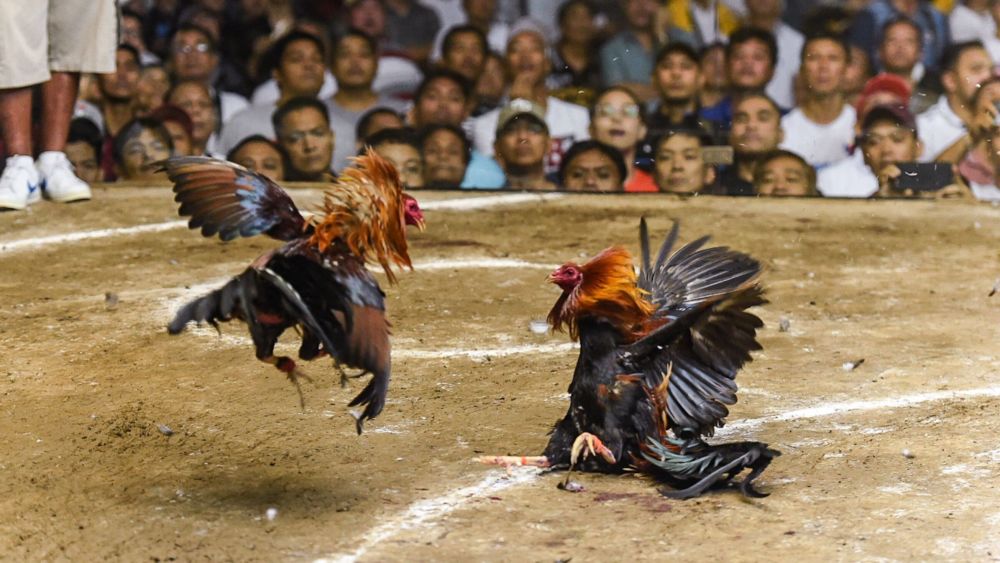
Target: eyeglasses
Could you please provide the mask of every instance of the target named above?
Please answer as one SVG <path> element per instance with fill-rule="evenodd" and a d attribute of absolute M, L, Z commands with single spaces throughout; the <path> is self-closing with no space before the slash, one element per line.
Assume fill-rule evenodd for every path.
<path fill-rule="evenodd" d="M 201 42 L 193 45 L 176 45 L 173 47 L 173 51 L 178 54 L 188 54 L 195 53 L 204 54 L 211 51 L 210 44 Z"/>
<path fill-rule="evenodd" d="M 639 118 L 639 106 L 635 104 L 629 104 L 619 108 L 609 103 L 604 104 L 599 104 L 595 109 L 595 114 L 598 116 L 612 118 L 618 116 L 633 118 Z"/>

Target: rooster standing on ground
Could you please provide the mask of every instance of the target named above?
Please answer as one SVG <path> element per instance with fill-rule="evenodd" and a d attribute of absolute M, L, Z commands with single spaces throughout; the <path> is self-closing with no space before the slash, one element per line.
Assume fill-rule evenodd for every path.
<path fill-rule="evenodd" d="M 570 407 L 565 417 L 556 424 L 543 456 L 480 458 L 483 462 L 616 472 L 634 469 L 687 489 L 662 493 L 675 498 L 692 498 L 716 483 L 727 482 L 746 467 L 752 470 L 740 485 L 747 496 L 760 496 L 751 483 L 778 453 L 757 441 L 711 446 L 701 439 L 723 425 L 730 405 L 736 402 L 735 374 L 750 359 L 750 351 L 761 349 L 754 336 L 763 322 L 745 309 L 765 303 L 759 283 L 760 263 L 748 256 L 724 247 L 702 248 L 709 237 L 698 239 L 670 255 L 678 230 L 676 223 L 663 245 L 655 264 L 650 263 L 648 233 L 644 219 L 641 224 L 642 270 L 637 280 L 630 254 L 622 247 L 610 247 L 583 265 L 565 263 L 548 278 L 564 291 L 548 316 L 554 330 L 566 329 L 572 338 L 580 341 L 580 353 L 570 388 Z"/>
<path fill-rule="evenodd" d="M 301 331 L 300 359 L 311 360 L 329 353 L 346 383 L 342 365 L 362 370 L 360 375 L 373 374 L 367 385 L 348 406 L 364 405 L 364 411 L 355 418 L 359 435 L 365 420 L 375 418 L 383 408 L 390 378 L 389 324 L 385 317 L 384 294 L 365 264 L 379 263 L 392 283 L 396 280 L 391 267 L 413 267 L 407 252 L 406 224 L 423 228 L 423 217 L 416 200 L 404 194 L 397 172 L 390 163 L 373 153 L 358 159 L 326 193 L 321 213 L 306 221 L 285 191 L 267 178 L 234 164 L 204 157 L 175 157 L 161 165 L 173 182 L 181 216 L 190 216 L 190 228 L 201 228 L 204 237 L 218 236 L 225 241 L 264 233 L 286 244 L 257 258 L 247 269 L 218 289 L 181 307 L 167 329 L 177 335 L 190 321 L 216 323 L 237 318 L 248 324 L 258 358 L 286 374 L 302 395 L 297 378 L 306 378 L 291 357 L 273 355 L 275 343 L 286 329 L 294 327 Z"/>

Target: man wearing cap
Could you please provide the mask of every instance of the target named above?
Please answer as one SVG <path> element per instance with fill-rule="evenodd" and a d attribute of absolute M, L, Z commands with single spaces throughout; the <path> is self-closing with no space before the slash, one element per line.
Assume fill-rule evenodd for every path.
<path fill-rule="evenodd" d="M 589 111 L 582 107 L 550 96 L 545 81 L 551 69 L 551 64 L 544 35 L 538 28 L 529 24 L 522 24 L 520 28 L 515 27 L 509 40 L 504 61 L 511 85 L 507 95 L 508 99 L 523 98 L 529 100 L 541 107 L 549 134 L 550 145 L 545 162 L 545 173 L 554 173 L 558 170 L 562 155 L 576 141 L 589 138 Z M 495 109 L 473 120 L 473 140 L 476 149 L 485 154 L 493 155 L 500 110 Z"/>
<path fill-rule="evenodd" d="M 519 98 L 511 101 L 499 111 L 496 131 L 495 152 L 497 160 L 504 171 L 507 179 L 506 187 L 510 189 L 533 190 L 553 190 L 557 187 L 546 178 L 545 161 L 550 145 L 549 130 L 545 120 L 545 111 L 540 105 L 530 100 Z"/>
<path fill-rule="evenodd" d="M 917 127 L 915 119 L 909 109 L 897 103 L 873 106 L 864 116 L 856 150 L 862 160 L 859 165 L 859 158 L 851 158 L 839 165 L 821 170 L 818 177 L 818 187 L 823 196 L 864 198 L 876 195 L 880 190 L 880 177 L 883 185 L 887 185 L 889 178 L 897 176 L 900 170 L 894 164 L 916 161 L 923 147 L 917 136 Z"/>

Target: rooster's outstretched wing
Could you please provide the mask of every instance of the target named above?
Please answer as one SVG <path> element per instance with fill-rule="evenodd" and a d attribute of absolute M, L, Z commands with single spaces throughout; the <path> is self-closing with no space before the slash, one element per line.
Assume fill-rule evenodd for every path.
<path fill-rule="evenodd" d="M 175 200 L 180 203 L 179 215 L 190 216 L 189 228 L 200 228 L 203 235 L 207 237 L 218 235 L 224 241 L 266 233 L 275 239 L 287 241 L 302 236 L 306 223 L 300 212 L 283 189 L 266 177 L 233 163 L 206 157 L 187 156 L 171 158 L 159 164 L 174 184 Z"/>
<path fill-rule="evenodd" d="M 646 387 L 657 388 L 669 371 L 667 411 L 671 427 L 680 432 L 710 436 L 716 426 L 721 426 L 729 412 L 726 406 L 736 402 L 735 374 L 751 359 L 750 352 L 761 348 L 756 339 L 756 330 L 763 325 L 760 319 L 746 309 L 766 302 L 757 281 L 761 272 L 760 264 L 750 256 L 723 247 L 703 248 L 707 237 L 696 240 L 670 255 L 670 250 L 677 237 L 676 223 L 664 244 L 655 264 L 650 264 L 647 228 L 644 221 L 640 225 L 643 262 L 638 284 L 649 293 L 657 309 L 652 318 L 666 322 L 634 343 L 622 348 L 623 362 L 642 374 Z"/>

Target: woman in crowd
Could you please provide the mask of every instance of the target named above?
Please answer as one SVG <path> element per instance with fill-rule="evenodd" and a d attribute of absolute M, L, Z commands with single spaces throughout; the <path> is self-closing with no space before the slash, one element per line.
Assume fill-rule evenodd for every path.
<path fill-rule="evenodd" d="M 591 109 L 591 118 L 590 133 L 592 138 L 619 150 L 627 168 L 624 178 L 625 192 L 657 192 L 657 187 L 651 176 L 634 165 L 639 141 L 645 138 L 647 132 L 642 105 L 635 94 L 625 87 L 613 86 L 598 95 Z"/>
<path fill-rule="evenodd" d="M 586 140 L 575 143 L 564 156 L 558 174 L 558 186 L 567 191 L 608 192 L 621 192 L 626 174 L 626 163 L 621 154 L 616 148 L 596 140 Z"/>
<path fill-rule="evenodd" d="M 281 182 L 286 179 L 285 175 L 288 159 L 287 153 L 276 143 L 261 135 L 252 135 L 243 139 L 227 154 L 226 159 L 267 177 L 276 182 Z"/>

